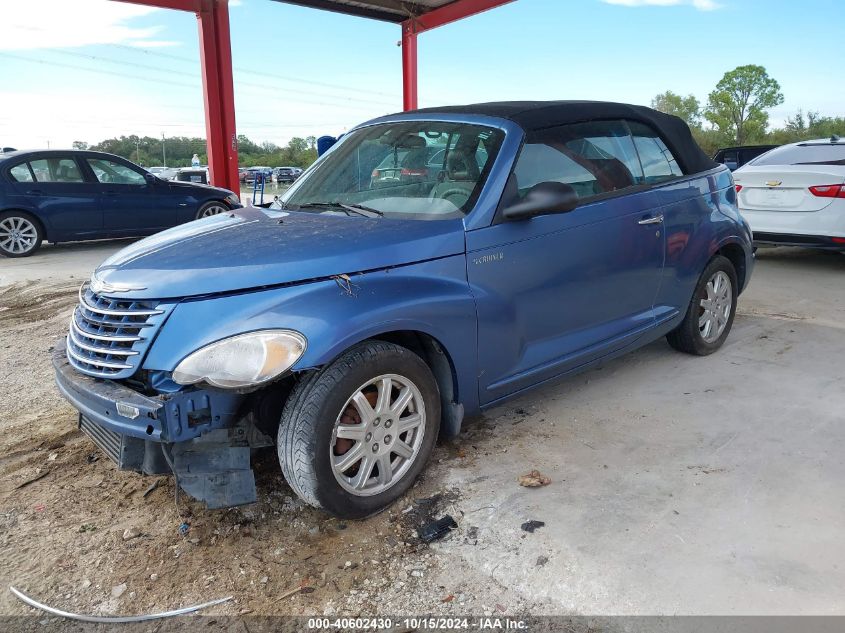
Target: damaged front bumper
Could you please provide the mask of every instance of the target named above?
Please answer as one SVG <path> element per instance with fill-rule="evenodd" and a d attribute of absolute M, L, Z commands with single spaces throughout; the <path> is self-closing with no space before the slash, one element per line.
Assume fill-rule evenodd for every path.
<path fill-rule="evenodd" d="M 79 426 L 121 469 L 150 474 L 175 473 L 180 488 L 212 509 L 256 502 L 255 480 L 250 464 L 250 449 L 272 445 L 272 440 L 257 429 L 253 414 L 244 406 L 245 396 L 218 390 L 193 388 L 175 393 L 146 396 L 116 381 L 94 378 L 77 371 L 67 360 L 64 340 L 53 349 L 52 358 L 58 388 L 66 399 L 79 411 Z"/>

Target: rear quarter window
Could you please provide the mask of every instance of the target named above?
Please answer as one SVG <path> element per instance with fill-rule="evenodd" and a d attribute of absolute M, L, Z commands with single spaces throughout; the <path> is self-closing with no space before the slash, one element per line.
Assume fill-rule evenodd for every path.
<path fill-rule="evenodd" d="M 17 182 L 33 182 L 33 178 L 28 163 L 22 163 L 12 167 L 9 171 L 10 176 Z"/>

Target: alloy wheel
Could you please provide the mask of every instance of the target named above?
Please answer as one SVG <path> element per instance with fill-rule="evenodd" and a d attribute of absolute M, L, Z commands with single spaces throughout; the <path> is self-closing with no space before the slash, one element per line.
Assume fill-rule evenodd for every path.
<path fill-rule="evenodd" d="M 419 388 L 408 378 L 395 374 L 380 375 L 360 386 L 346 402 L 336 420 L 330 448 L 331 465 L 336 480 L 347 491 L 357 496 L 369 496 L 382 493 L 403 478 L 419 454 L 426 426 L 425 406 Z"/>
<path fill-rule="evenodd" d="M 17 255 L 23 254 L 33 249 L 37 243 L 38 237 L 37 230 L 35 226 L 31 221 L 24 217 L 18 216 L 4 218 L 0 223 L 0 248 L 10 253 Z"/>
<path fill-rule="evenodd" d="M 228 208 L 220 204 L 214 204 L 206 207 L 199 213 L 198 218 L 203 218 L 213 216 L 228 211 Z"/>
<path fill-rule="evenodd" d="M 719 270 L 712 275 L 705 287 L 705 296 L 700 300 L 699 323 L 699 330 L 704 341 L 711 344 L 720 338 L 728 323 L 731 312 L 733 299 L 731 282 L 729 276 L 723 271 Z"/>

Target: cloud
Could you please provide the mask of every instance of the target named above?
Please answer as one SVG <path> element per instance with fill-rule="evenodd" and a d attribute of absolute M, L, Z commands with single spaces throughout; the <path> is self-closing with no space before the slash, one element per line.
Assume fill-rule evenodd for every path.
<path fill-rule="evenodd" d="M 631 7 L 654 6 L 675 6 L 686 5 L 691 6 L 700 11 L 710 11 L 718 9 L 722 6 L 714 0 L 601 0 L 608 4 Z"/>
<path fill-rule="evenodd" d="M 160 10 L 155 8 L 105 0 L 77 0 L 71 1 L 39 0 L 30 0 L 26 2 L 4 1 L 0 3 L 0 22 L 3 26 L 3 35 L 0 39 L 0 50 L 23 50 L 78 47 L 95 44 L 121 44 L 151 47 L 173 46 L 179 43 L 155 38 L 163 26 L 133 27 L 128 24 L 131 20 L 145 16 Z"/>

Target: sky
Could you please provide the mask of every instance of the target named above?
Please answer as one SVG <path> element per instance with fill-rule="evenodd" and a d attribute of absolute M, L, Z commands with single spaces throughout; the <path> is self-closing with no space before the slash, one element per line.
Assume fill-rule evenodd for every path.
<path fill-rule="evenodd" d="M 772 125 L 780 125 L 799 110 L 845 116 L 845 83 L 840 76 L 845 54 L 840 38 L 824 26 L 842 12 L 841 0 L 518 0 L 513 3 L 418 36 L 420 106 L 516 99 L 597 99 L 648 105 L 654 95 L 667 90 L 696 96 L 703 102 L 725 72 L 743 64 L 762 64 L 781 86 L 786 101 L 770 112 Z M 92 143 L 118 135 L 205 136 L 196 19 L 193 14 L 149 8 L 106 0 L 1 0 L 0 7 L 0 147 L 69 147 L 76 139 Z M 365 120 L 402 109 L 399 26 L 295 6 L 271 0 L 230 0 L 237 129 L 254 140 L 285 144 L 291 137 L 340 133 Z"/>

